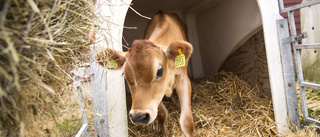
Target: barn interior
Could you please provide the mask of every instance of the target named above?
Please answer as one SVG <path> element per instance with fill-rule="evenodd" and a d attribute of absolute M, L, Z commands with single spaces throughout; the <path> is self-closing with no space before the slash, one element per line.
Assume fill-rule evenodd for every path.
<path fill-rule="evenodd" d="M 234 72 L 249 83 L 253 87 L 257 87 L 266 95 L 270 96 L 270 88 L 264 41 L 260 11 L 256 0 L 230 0 L 226 1 L 220 0 L 205 0 L 201 1 L 195 0 L 177 0 L 173 1 L 169 0 L 156 1 L 144 0 L 133 0 L 131 7 L 135 10 L 129 9 L 125 21 L 125 27 L 123 31 L 123 44 L 129 47 L 133 40 L 143 38 L 146 25 L 149 20 L 137 14 L 136 11 L 145 16 L 151 17 L 160 10 L 171 13 L 177 13 L 187 26 L 188 30 L 188 41 L 194 46 L 194 51 L 191 57 L 189 68 L 191 78 L 200 78 L 222 71 Z"/>

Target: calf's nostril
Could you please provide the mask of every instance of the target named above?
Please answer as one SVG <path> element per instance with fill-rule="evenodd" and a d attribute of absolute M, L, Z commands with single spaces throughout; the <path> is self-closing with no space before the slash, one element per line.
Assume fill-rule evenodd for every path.
<path fill-rule="evenodd" d="M 130 113 L 130 117 L 133 123 L 144 123 L 145 124 L 149 122 L 150 117 L 148 113 L 144 114 L 132 115 Z"/>
<path fill-rule="evenodd" d="M 149 118 L 150 118 L 149 114 L 145 114 L 143 120 L 142 118 L 142 123 L 148 123 L 149 122 Z"/>
<path fill-rule="evenodd" d="M 134 124 L 136 122 L 135 119 L 135 117 L 134 116 L 130 114 L 130 118 Z"/>

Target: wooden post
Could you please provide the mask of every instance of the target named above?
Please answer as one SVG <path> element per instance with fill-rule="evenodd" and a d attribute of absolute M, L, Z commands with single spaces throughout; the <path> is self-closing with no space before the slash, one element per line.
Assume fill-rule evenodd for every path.
<path fill-rule="evenodd" d="M 288 132 L 288 115 L 286 97 L 286 93 L 284 83 L 284 74 L 282 68 L 280 53 L 279 38 L 278 39 L 276 20 L 283 18 L 280 16 L 278 2 L 277 0 L 256 0 L 259 6 L 262 19 L 265 42 L 265 45 L 267 57 L 268 69 L 270 82 L 270 86 L 272 94 L 273 108 L 274 110 L 275 120 L 277 124 L 277 129 L 279 133 L 284 133 Z"/>
<path fill-rule="evenodd" d="M 91 66 L 93 70 L 94 75 L 92 80 L 93 82 L 93 104 L 95 135 L 101 137 L 107 136 L 116 137 L 121 137 L 128 136 L 128 129 L 125 91 L 124 78 L 122 74 L 122 70 L 108 70 L 98 65 L 93 61 Z M 95 53 L 106 48 L 111 48 L 115 50 L 122 51 L 122 35 L 124 22 L 128 8 L 132 0 L 97 0 L 95 4 L 95 14 L 97 18 L 95 19 L 95 23 L 100 26 L 98 32 L 96 32 L 96 40 L 97 42 L 94 46 L 92 52 L 92 57 L 94 58 Z"/>

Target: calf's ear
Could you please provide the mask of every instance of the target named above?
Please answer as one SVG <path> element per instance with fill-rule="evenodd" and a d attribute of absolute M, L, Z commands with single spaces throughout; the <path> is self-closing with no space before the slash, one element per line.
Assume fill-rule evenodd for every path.
<path fill-rule="evenodd" d="M 123 52 L 110 49 L 106 49 L 101 51 L 97 53 L 96 52 L 95 58 L 97 63 L 102 66 L 111 69 L 118 69 L 122 67 L 126 60 L 125 55 L 126 57 L 127 52 Z"/>
<path fill-rule="evenodd" d="M 187 62 L 191 55 L 193 51 L 193 47 L 192 46 L 189 42 L 184 41 L 180 40 L 182 41 L 177 41 L 170 44 L 168 48 L 166 50 L 166 54 L 167 58 L 174 60 L 175 60 L 176 57 L 179 53 L 178 49 L 181 49 L 181 52 L 184 54 L 186 62 Z"/>

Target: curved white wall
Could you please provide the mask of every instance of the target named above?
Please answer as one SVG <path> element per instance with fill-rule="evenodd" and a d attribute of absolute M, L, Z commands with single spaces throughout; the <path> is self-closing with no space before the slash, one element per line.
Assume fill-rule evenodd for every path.
<path fill-rule="evenodd" d="M 107 70 L 103 67 L 99 65 L 94 61 L 92 61 L 91 66 L 93 75 L 92 79 L 93 101 L 93 105 L 95 136 L 101 136 L 99 137 L 108 136 L 123 137 L 128 136 L 128 126 L 126 105 L 125 86 L 124 77 L 121 70 Z M 99 25 L 101 29 L 95 33 L 95 37 L 97 42 L 92 46 L 91 53 L 93 59 L 96 52 L 100 51 L 106 48 L 111 48 L 117 50 L 122 51 L 122 45 L 121 41 L 123 29 L 124 20 L 129 6 L 132 0 L 107 0 L 109 1 L 101 0 L 97 0 L 95 3 L 95 14 L 98 18 L 95 18 L 96 25 Z M 111 5 L 120 5 L 118 6 L 109 6 Z"/>
<path fill-rule="evenodd" d="M 220 0 L 214 1 L 203 1 L 196 4 L 181 7 L 178 5 L 172 9 L 167 9 L 158 5 L 143 5 L 149 9 L 140 8 L 138 5 L 136 10 L 150 17 L 155 14 L 157 10 L 166 9 L 166 12 L 173 12 L 178 14 L 184 20 L 188 14 L 188 10 L 192 9 L 195 5 L 198 6 L 197 11 L 193 11 L 193 17 L 196 22 L 189 25 L 186 21 L 189 30 L 196 30 L 189 32 L 189 36 L 197 32 L 197 38 L 195 39 L 189 37 L 190 42 L 194 45 L 195 51 L 191 58 L 191 66 L 192 74 L 197 77 L 210 74 L 218 71 L 220 67 L 228 56 L 240 46 L 248 39 L 262 28 L 262 22 L 258 6 L 256 0 L 230 0 L 226 1 Z M 134 39 L 142 39 L 146 24 L 147 24 L 148 20 L 140 17 L 133 12 L 129 10 L 125 22 L 125 26 L 136 26 L 138 29 L 124 29 L 124 37 L 130 45 Z M 149 8 L 153 6 L 154 10 L 151 12 Z M 188 7 L 190 8 L 183 8 Z"/>
<path fill-rule="evenodd" d="M 207 10 L 198 14 L 196 18 L 197 22 L 199 43 L 200 45 L 200 50 L 204 74 L 210 74 L 218 71 L 220 67 L 227 57 L 240 46 L 250 37 L 262 28 L 262 23 L 260 14 L 258 6 L 256 0 L 229 0 L 227 1 L 223 1 Z"/>

